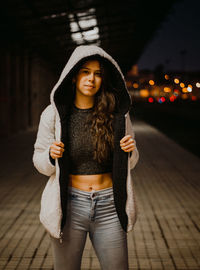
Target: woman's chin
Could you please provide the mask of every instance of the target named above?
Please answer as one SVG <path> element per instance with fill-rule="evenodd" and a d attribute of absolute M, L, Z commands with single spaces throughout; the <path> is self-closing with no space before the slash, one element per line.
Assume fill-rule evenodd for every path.
<path fill-rule="evenodd" d="M 82 91 L 82 93 L 85 97 L 86 96 L 90 97 L 95 95 L 97 91 L 94 89 L 90 90 L 86 90 Z"/>

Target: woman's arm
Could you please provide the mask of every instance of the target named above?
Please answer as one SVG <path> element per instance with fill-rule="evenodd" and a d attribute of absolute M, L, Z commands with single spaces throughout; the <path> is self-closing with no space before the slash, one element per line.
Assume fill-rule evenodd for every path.
<path fill-rule="evenodd" d="M 49 155 L 50 148 L 51 144 L 55 141 L 55 116 L 54 111 L 51 104 L 45 108 L 40 117 L 40 121 L 38 129 L 36 141 L 34 145 L 34 149 L 33 160 L 34 165 L 39 172 L 47 176 L 51 176 L 55 171 L 55 166 L 51 163 Z"/>

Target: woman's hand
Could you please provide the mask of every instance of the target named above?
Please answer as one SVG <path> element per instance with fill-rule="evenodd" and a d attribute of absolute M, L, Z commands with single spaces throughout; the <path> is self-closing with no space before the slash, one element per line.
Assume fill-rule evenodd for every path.
<path fill-rule="evenodd" d="M 62 157 L 64 150 L 65 152 L 64 148 L 64 144 L 61 142 L 55 141 L 50 147 L 50 156 L 54 159 Z"/>
<path fill-rule="evenodd" d="M 121 149 L 125 152 L 130 152 L 134 150 L 135 146 L 135 142 L 131 135 L 127 135 L 123 137 L 120 141 L 120 145 Z"/>

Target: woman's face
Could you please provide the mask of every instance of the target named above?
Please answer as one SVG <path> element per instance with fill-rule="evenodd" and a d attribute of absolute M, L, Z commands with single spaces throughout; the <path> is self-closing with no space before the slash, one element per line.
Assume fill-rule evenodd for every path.
<path fill-rule="evenodd" d="M 90 60 L 83 64 L 83 65 L 78 72 L 78 73 L 75 78 L 76 86 L 76 94 L 83 96 L 93 97 L 99 90 L 101 86 L 102 79 L 101 74 L 100 65 L 99 61 L 95 60 Z"/>

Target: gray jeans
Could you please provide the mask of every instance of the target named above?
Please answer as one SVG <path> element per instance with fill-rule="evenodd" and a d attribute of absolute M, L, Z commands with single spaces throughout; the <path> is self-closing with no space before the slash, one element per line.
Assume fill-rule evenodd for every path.
<path fill-rule="evenodd" d="M 54 270 L 80 270 L 81 266 L 81 261 L 86 239 L 88 233 L 93 246 L 100 263 L 102 270 L 128 270 L 127 233 L 122 228 L 117 215 L 114 203 L 113 192 L 113 187 L 96 191 L 86 192 L 69 186 L 69 194 L 67 222 L 63 230 L 63 242 L 61 243 L 56 239 L 50 236 L 53 254 L 54 264 Z"/>

